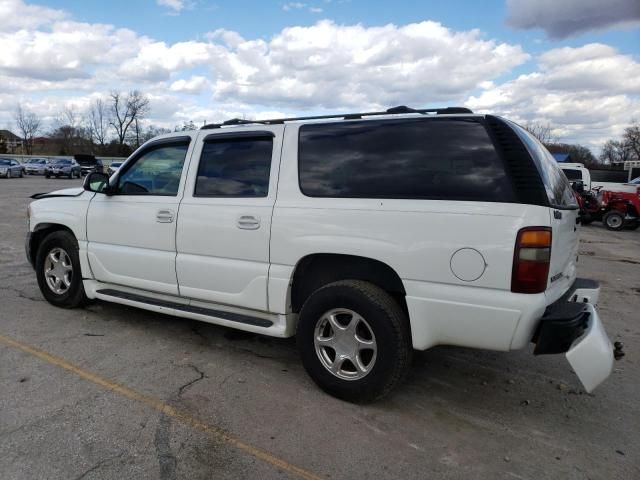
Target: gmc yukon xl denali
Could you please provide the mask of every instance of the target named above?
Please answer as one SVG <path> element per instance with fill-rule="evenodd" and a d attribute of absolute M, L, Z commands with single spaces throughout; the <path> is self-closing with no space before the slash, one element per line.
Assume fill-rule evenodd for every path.
<path fill-rule="evenodd" d="M 35 195 L 29 209 L 29 231 L 26 248 L 44 298 L 56 306 L 70 308 L 97 299 L 277 337 L 296 337 L 303 365 L 314 381 L 325 391 L 349 401 L 368 401 L 381 397 L 400 383 L 409 369 L 413 350 L 449 345 L 508 351 L 535 343 L 535 354 L 564 354 L 586 390 L 591 391 L 610 375 L 615 354 L 597 311 L 599 284 L 576 276 L 579 223 L 577 206 L 570 185 L 547 150 L 521 127 L 505 119 L 460 108 L 421 110 L 399 107 L 384 112 L 258 121 L 234 120 L 193 131 L 160 136 L 139 147 L 113 177 L 91 172 L 82 188 Z"/>

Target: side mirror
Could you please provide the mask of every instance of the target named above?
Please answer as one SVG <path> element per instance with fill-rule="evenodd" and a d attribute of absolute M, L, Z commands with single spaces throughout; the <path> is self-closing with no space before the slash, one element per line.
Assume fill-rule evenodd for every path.
<path fill-rule="evenodd" d="M 83 186 L 84 190 L 92 192 L 99 193 L 110 194 L 109 183 L 109 176 L 103 173 L 99 172 L 90 172 L 85 178 Z"/>

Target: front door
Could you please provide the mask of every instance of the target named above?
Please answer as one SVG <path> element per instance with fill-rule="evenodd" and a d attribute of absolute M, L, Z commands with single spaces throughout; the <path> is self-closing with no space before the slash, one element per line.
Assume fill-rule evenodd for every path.
<path fill-rule="evenodd" d="M 113 195 L 96 194 L 90 203 L 87 218 L 88 257 L 93 274 L 98 281 L 137 288 L 159 293 L 178 295 L 175 265 L 176 247 L 175 243 L 178 208 L 184 187 L 186 173 L 185 160 L 189 159 L 191 136 L 156 141 L 146 147 L 127 163 L 110 183 L 116 187 Z"/>
<path fill-rule="evenodd" d="M 269 265 L 269 247 L 271 220 L 275 200 L 282 139 L 283 125 L 246 128 L 234 128 L 232 133 L 223 129 L 216 132 L 202 131 L 191 162 L 189 178 L 180 207 L 178 221 L 176 270 L 181 295 L 189 298 L 267 311 L 267 284 Z"/>

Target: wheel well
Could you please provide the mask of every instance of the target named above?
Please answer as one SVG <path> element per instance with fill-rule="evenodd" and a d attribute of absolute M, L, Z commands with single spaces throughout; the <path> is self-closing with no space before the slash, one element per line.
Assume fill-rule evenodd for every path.
<path fill-rule="evenodd" d="M 291 304 L 293 313 L 299 312 L 306 299 L 316 290 L 324 285 L 341 280 L 362 280 L 375 284 L 392 295 L 407 313 L 405 297 L 406 293 L 402 281 L 396 272 L 388 265 L 380 261 L 364 257 L 339 254 L 314 254 L 305 257 L 298 262 L 294 272 L 291 289 Z"/>
<path fill-rule="evenodd" d="M 29 247 L 30 249 L 30 257 L 35 264 L 37 252 L 40 245 L 44 238 L 51 233 L 58 231 L 67 231 L 75 236 L 70 228 L 61 224 L 43 223 L 37 225 L 32 233 Z"/>

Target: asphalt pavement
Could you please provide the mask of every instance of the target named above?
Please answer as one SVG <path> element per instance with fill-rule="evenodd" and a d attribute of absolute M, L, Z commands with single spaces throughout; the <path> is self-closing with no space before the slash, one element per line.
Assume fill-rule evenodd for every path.
<path fill-rule="evenodd" d="M 609 232 L 597 223 L 582 229 L 578 275 L 599 280 L 602 288 L 599 310 L 610 338 L 624 342 L 627 356 L 616 364 L 614 374 L 592 394 L 585 393 L 562 355 L 534 357 L 531 349 L 505 353 L 442 346 L 416 354 L 409 378 L 391 397 L 371 405 L 351 405 L 324 394 L 309 380 L 298 359 L 294 341 L 268 338 L 203 323 L 101 302 L 76 310 L 57 309 L 45 302 L 38 289 L 34 273 L 25 258 L 26 209 L 32 193 L 81 185 L 80 180 L 29 178 L 0 180 L 0 479 L 122 479 L 126 478 L 193 479 L 205 478 L 450 479 L 638 479 L 640 470 L 640 231 Z"/>

